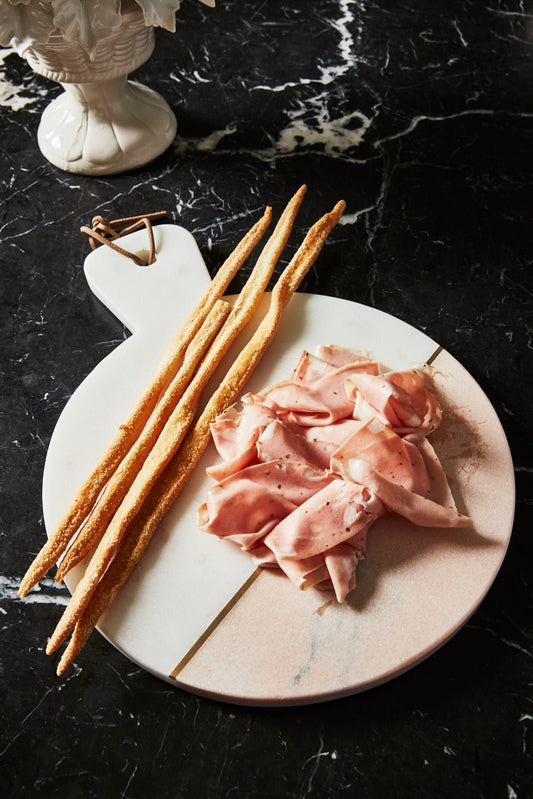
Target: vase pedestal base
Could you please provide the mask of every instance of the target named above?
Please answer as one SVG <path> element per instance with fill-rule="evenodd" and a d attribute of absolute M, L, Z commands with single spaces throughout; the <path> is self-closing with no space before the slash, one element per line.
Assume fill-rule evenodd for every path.
<path fill-rule="evenodd" d="M 124 76 L 92 83 L 61 83 L 65 91 L 44 110 L 38 131 L 38 141 L 41 152 L 52 164 L 67 172 L 91 175 L 107 175 L 133 169 L 152 161 L 167 149 L 175 137 L 177 126 L 175 115 L 162 97 L 154 91 Z"/>

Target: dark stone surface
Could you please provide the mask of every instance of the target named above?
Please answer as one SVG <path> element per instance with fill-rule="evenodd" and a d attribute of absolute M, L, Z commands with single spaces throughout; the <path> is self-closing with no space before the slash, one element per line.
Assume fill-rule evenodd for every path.
<path fill-rule="evenodd" d="M 30 796 L 94 799 L 161 797 L 450 797 L 520 799 L 533 796 L 532 759 L 533 681 L 531 543 L 532 468 L 531 443 L 531 182 L 533 5 L 515 0 L 403 4 L 342 0 L 242 3 L 220 0 L 215 11 L 190 1 L 181 7 L 176 35 L 158 31 L 156 53 L 135 77 L 163 94 L 177 114 L 179 130 L 172 147 L 152 164 L 129 173 L 101 179 L 64 174 L 43 160 L 35 142 L 40 113 L 61 88 L 33 74 L 16 54 L 1 52 L 0 78 L 2 92 L 0 151 L 2 462 L 0 525 L 0 794 L 7 799 Z M 285 710 L 234 707 L 199 698 L 172 688 L 134 666 L 96 633 L 66 677 L 58 680 L 43 648 L 64 595 L 49 579 L 23 602 L 16 597 L 18 582 L 44 538 L 40 491 L 47 444 L 63 404 L 88 372 L 128 334 L 91 293 L 81 270 L 88 246 L 78 229 L 97 213 L 112 218 L 162 208 L 193 233 L 212 273 L 267 202 L 277 211 L 303 181 L 310 186 L 294 240 L 341 196 L 348 202 L 344 224 L 336 228 L 301 289 L 351 299 L 383 309 L 427 332 L 465 365 L 491 399 L 506 431 L 514 459 L 517 488 L 516 521 L 507 558 L 480 610 L 444 648 L 409 673 L 367 693 L 326 704 Z"/>

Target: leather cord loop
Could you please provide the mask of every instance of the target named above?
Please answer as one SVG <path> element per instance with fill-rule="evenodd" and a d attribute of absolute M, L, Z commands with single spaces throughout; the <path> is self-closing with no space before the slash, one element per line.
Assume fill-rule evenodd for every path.
<path fill-rule="evenodd" d="M 156 257 L 155 246 L 152 222 L 166 216 L 167 211 L 162 211 L 143 215 L 128 217 L 110 221 L 101 216 L 95 216 L 91 222 L 92 227 L 82 226 L 79 230 L 89 238 L 89 243 L 93 251 L 99 243 L 107 246 L 134 261 L 137 265 L 144 266 L 154 264 Z M 149 248 L 149 253 L 147 261 L 121 247 L 115 243 L 117 239 L 143 227 L 145 226 L 148 234 Z"/>

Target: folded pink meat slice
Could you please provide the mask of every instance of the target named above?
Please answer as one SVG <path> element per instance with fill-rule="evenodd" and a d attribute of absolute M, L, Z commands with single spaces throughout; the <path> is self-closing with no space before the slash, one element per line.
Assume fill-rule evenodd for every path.
<path fill-rule="evenodd" d="M 386 511 L 383 505 L 365 486 L 351 483 L 339 478 L 334 478 L 330 483 L 313 495 L 279 523 L 265 538 L 264 543 L 275 553 L 277 560 L 288 558 L 298 559 L 311 557 L 328 551 L 338 544 L 351 539 Z"/>
<path fill-rule="evenodd" d="M 314 469 L 306 464 L 281 461 L 274 461 L 248 467 L 216 484 L 208 493 L 206 501 L 198 510 L 198 525 L 202 530 L 236 542 L 244 549 L 250 549 L 284 518 L 335 478 L 323 470 Z"/>
<path fill-rule="evenodd" d="M 319 348 L 323 354 L 314 355 L 305 350 L 301 355 L 299 361 L 290 378 L 290 382 L 303 386 L 309 386 L 329 373 L 343 367 L 351 366 L 356 371 L 361 371 L 379 374 L 380 369 L 377 361 L 360 355 L 354 351 L 337 347 L 333 346 Z"/>
<path fill-rule="evenodd" d="M 423 458 L 430 485 L 430 490 L 428 494 L 428 498 L 442 505 L 451 507 L 455 507 L 455 502 L 448 481 L 445 471 L 432 445 L 424 433 L 417 432 L 408 434 L 403 437 L 404 441 L 409 442 L 415 445 Z"/>
<path fill-rule="evenodd" d="M 334 591 L 337 601 L 340 603 L 344 602 L 347 596 L 356 587 L 356 569 L 358 561 L 358 554 L 356 550 L 347 543 L 342 543 L 325 553 L 324 557 L 329 576 L 329 580 Z"/>
<path fill-rule="evenodd" d="M 326 426 L 299 426 L 297 430 L 311 443 L 318 441 L 326 442 L 332 445 L 335 449 L 341 445 L 362 423 L 358 420 L 351 418 L 347 418 L 338 421 Z"/>
<path fill-rule="evenodd" d="M 318 358 L 327 362 L 334 367 L 339 367 L 369 360 L 368 356 L 364 355 L 360 351 L 336 345 L 319 345 L 316 350 L 315 356 Z"/>
<path fill-rule="evenodd" d="M 259 402 L 255 397 L 249 402 L 245 396 L 242 409 L 238 410 L 234 405 L 218 416 L 211 426 L 212 437 L 218 453 L 225 459 L 229 460 L 247 450 L 251 444 L 255 443 L 260 432 L 275 417 L 275 413 L 269 408 Z"/>
<path fill-rule="evenodd" d="M 233 405 L 223 413 L 219 415 L 211 427 L 212 436 L 216 449 L 223 459 L 222 463 L 216 464 L 207 468 L 207 474 L 215 480 L 219 481 L 257 462 L 257 456 L 256 443 L 262 431 L 276 417 L 275 412 L 261 403 L 261 398 L 255 395 L 247 395 L 243 399 L 243 407 L 238 411 Z"/>
<path fill-rule="evenodd" d="M 322 469 L 327 469 L 334 446 L 325 442 L 317 441 L 309 443 L 305 437 L 289 426 L 277 419 L 269 424 L 260 435 L 256 445 L 257 455 L 260 462 L 265 462 L 276 459 L 294 460 L 304 462 Z"/>
<path fill-rule="evenodd" d="M 356 587 L 356 571 L 359 560 L 362 556 L 360 552 L 348 542 L 342 542 L 326 552 L 316 556 L 296 560 L 287 558 L 279 561 L 279 566 L 296 587 L 302 590 L 315 586 L 319 589 L 325 591 L 334 591 L 336 599 L 339 603 L 343 603 L 347 596 Z"/>
<path fill-rule="evenodd" d="M 343 542 L 324 553 L 311 557 L 298 559 L 282 558 L 278 562 L 270 549 L 264 545 L 260 544 L 251 551 L 254 560 L 257 565 L 263 567 L 279 567 L 298 589 L 303 590 L 314 587 L 322 591 L 334 591 L 336 600 L 340 603 L 344 602 L 347 596 L 356 586 L 356 571 L 359 561 L 362 557 L 362 551 L 349 542 Z"/>
<path fill-rule="evenodd" d="M 338 447 L 339 442 L 343 440 L 362 423 L 352 419 L 341 420 L 330 425 L 309 428 L 292 423 L 284 423 L 278 419 L 268 424 L 260 434 L 256 445 L 257 457 L 259 461 L 264 462 L 271 460 L 282 459 L 305 462 L 320 469 L 329 469 L 331 456 Z"/>
<path fill-rule="evenodd" d="M 290 381 L 278 384 L 264 393 L 265 403 L 270 407 L 283 419 L 303 425 L 314 426 L 323 426 L 351 416 L 354 408 L 354 400 L 347 395 L 345 385 L 349 379 L 358 375 L 362 371 L 369 370 L 371 374 L 376 374 L 379 367 L 377 362 L 366 361 L 359 364 L 350 364 L 327 373 L 307 386 L 298 385 Z"/>
<path fill-rule="evenodd" d="M 444 506 L 432 500 L 415 493 L 388 479 L 363 460 L 359 459 L 351 459 L 348 464 L 347 476 L 356 484 L 366 486 L 368 490 L 382 501 L 386 509 L 403 517 L 417 525 L 425 527 L 447 528 L 468 527 L 472 525 L 470 517 L 461 514 L 452 506 Z"/>
<path fill-rule="evenodd" d="M 384 375 L 385 379 L 406 392 L 410 399 L 410 404 L 416 415 L 422 419 L 422 423 L 415 426 L 416 431 L 423 432 L 427 435 L 434 431 L 440 426 L 443 414 L 441 406 L 432 391 L 431 379 L 435 369 L 425 364 L 419 367 L 400 371 L 389 372 Z M 405 409 L 401 405 L 397 410 L 399 416 L 404 423 L 404 427 L 396 431 L 401 434 L 411 433 L 410 410 L 405 418 Z"/>
<path fill-rule="evenodd" d="M 365 422 L 361 422 L 351 435 L 331 455 L 331 470 L 349 479 L 349 461 L 355 458 L 362 459 L 389 480 L 419 494 L 429 496 L 432 488 L 432 482 L 427 470 L 424 458 L 414 441 L 400 436 L 377 419 L 373 418 Z"/>
<path fill-rule="evenodd" d="M 255 442 L 244 451 L 238 454 L 230 460 L 224 460 L 221 462 L 213 465 L 206 468 L 206 473 L 213 479 L 219 482 L 229 477 L 258 462 L 257 453 L 257 448 Z"/>
<path fill-rule="evenodd" d="M 292 558 L 282 558 L 278 560 L 273 552 L 261 541 L 250 552 L 257 566 L 269 568 L 278 566 L 298 589 L 303 590 L 316 586 L 320 591 L 334 591 L 336 599 L 339 603 L 343 603 L 347 596 L 356 586 L 356 571 L 358 563 L 364 556 L 369 525 L 360 530 L 351 538 L 318 555 L 298 559 Z"/>
<path fill-rule="evenodd" d="M 327 361 L 320 358 L 305 350 L 301 355 L 297 364 L 291 375 L 290 381 L 298 385 L 306 386 L 311 384 L 329 372 L 334 370 L 335 366 Z"/>
<path fill-rule="evenodd" d="M 347 394 L 354 402 L 354 417 L 364 420 L 376 415 L 384 424 L 390 425 L 397 433 L 406 433 L 418 430 L 428 434 L 438 427 L 442 418 L 442 409 L 435 397 L 427 388 L 424 370 L 422 368 L 382 374 L 378 376 L 367 374 L 359 374 L 348 377 L 346 386 Z"/>
<path fill-rule="evenodd" d="M 318 584 L 329 580 L 329 573 L 325 561 L 324 555 L 320 554 L 312 557 L 298 559 L 282 558 L 276 561 L 277 564 L 296 587 L 303 590 Z"/>

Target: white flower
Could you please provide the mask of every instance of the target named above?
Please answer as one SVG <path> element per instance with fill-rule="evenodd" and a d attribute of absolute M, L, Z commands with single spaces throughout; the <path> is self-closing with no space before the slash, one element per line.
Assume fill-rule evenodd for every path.
<path fill-rule="evenodd" d="M 47 43 L 52 33 L 60 33 L 68 41 L 77 43 L 86 51 L 92 54 L 98 40 L 110 34 L 122 24 L 122 0 L 0 0 L 0 46 L 12 46 L 21 55 L 33 45 Z M 134 0 L 143 11 L 145 26 L 159 26 L 175 32 L 175 15 L 181 5 L 181 0 Z M 214 8 L 216 0 L 199 0 L 206 5 Z"/>
<path fill-rule="evenodd" d="M 162 27 L 172 32 L 175 32 L 175 13 L 179 10 L 182 0 L 136 0 L 137 4 L 142 8 L 144 15 L 146 26 Z M 215 0 L 199 0 L 204 4 L 214 8 Z"/>

